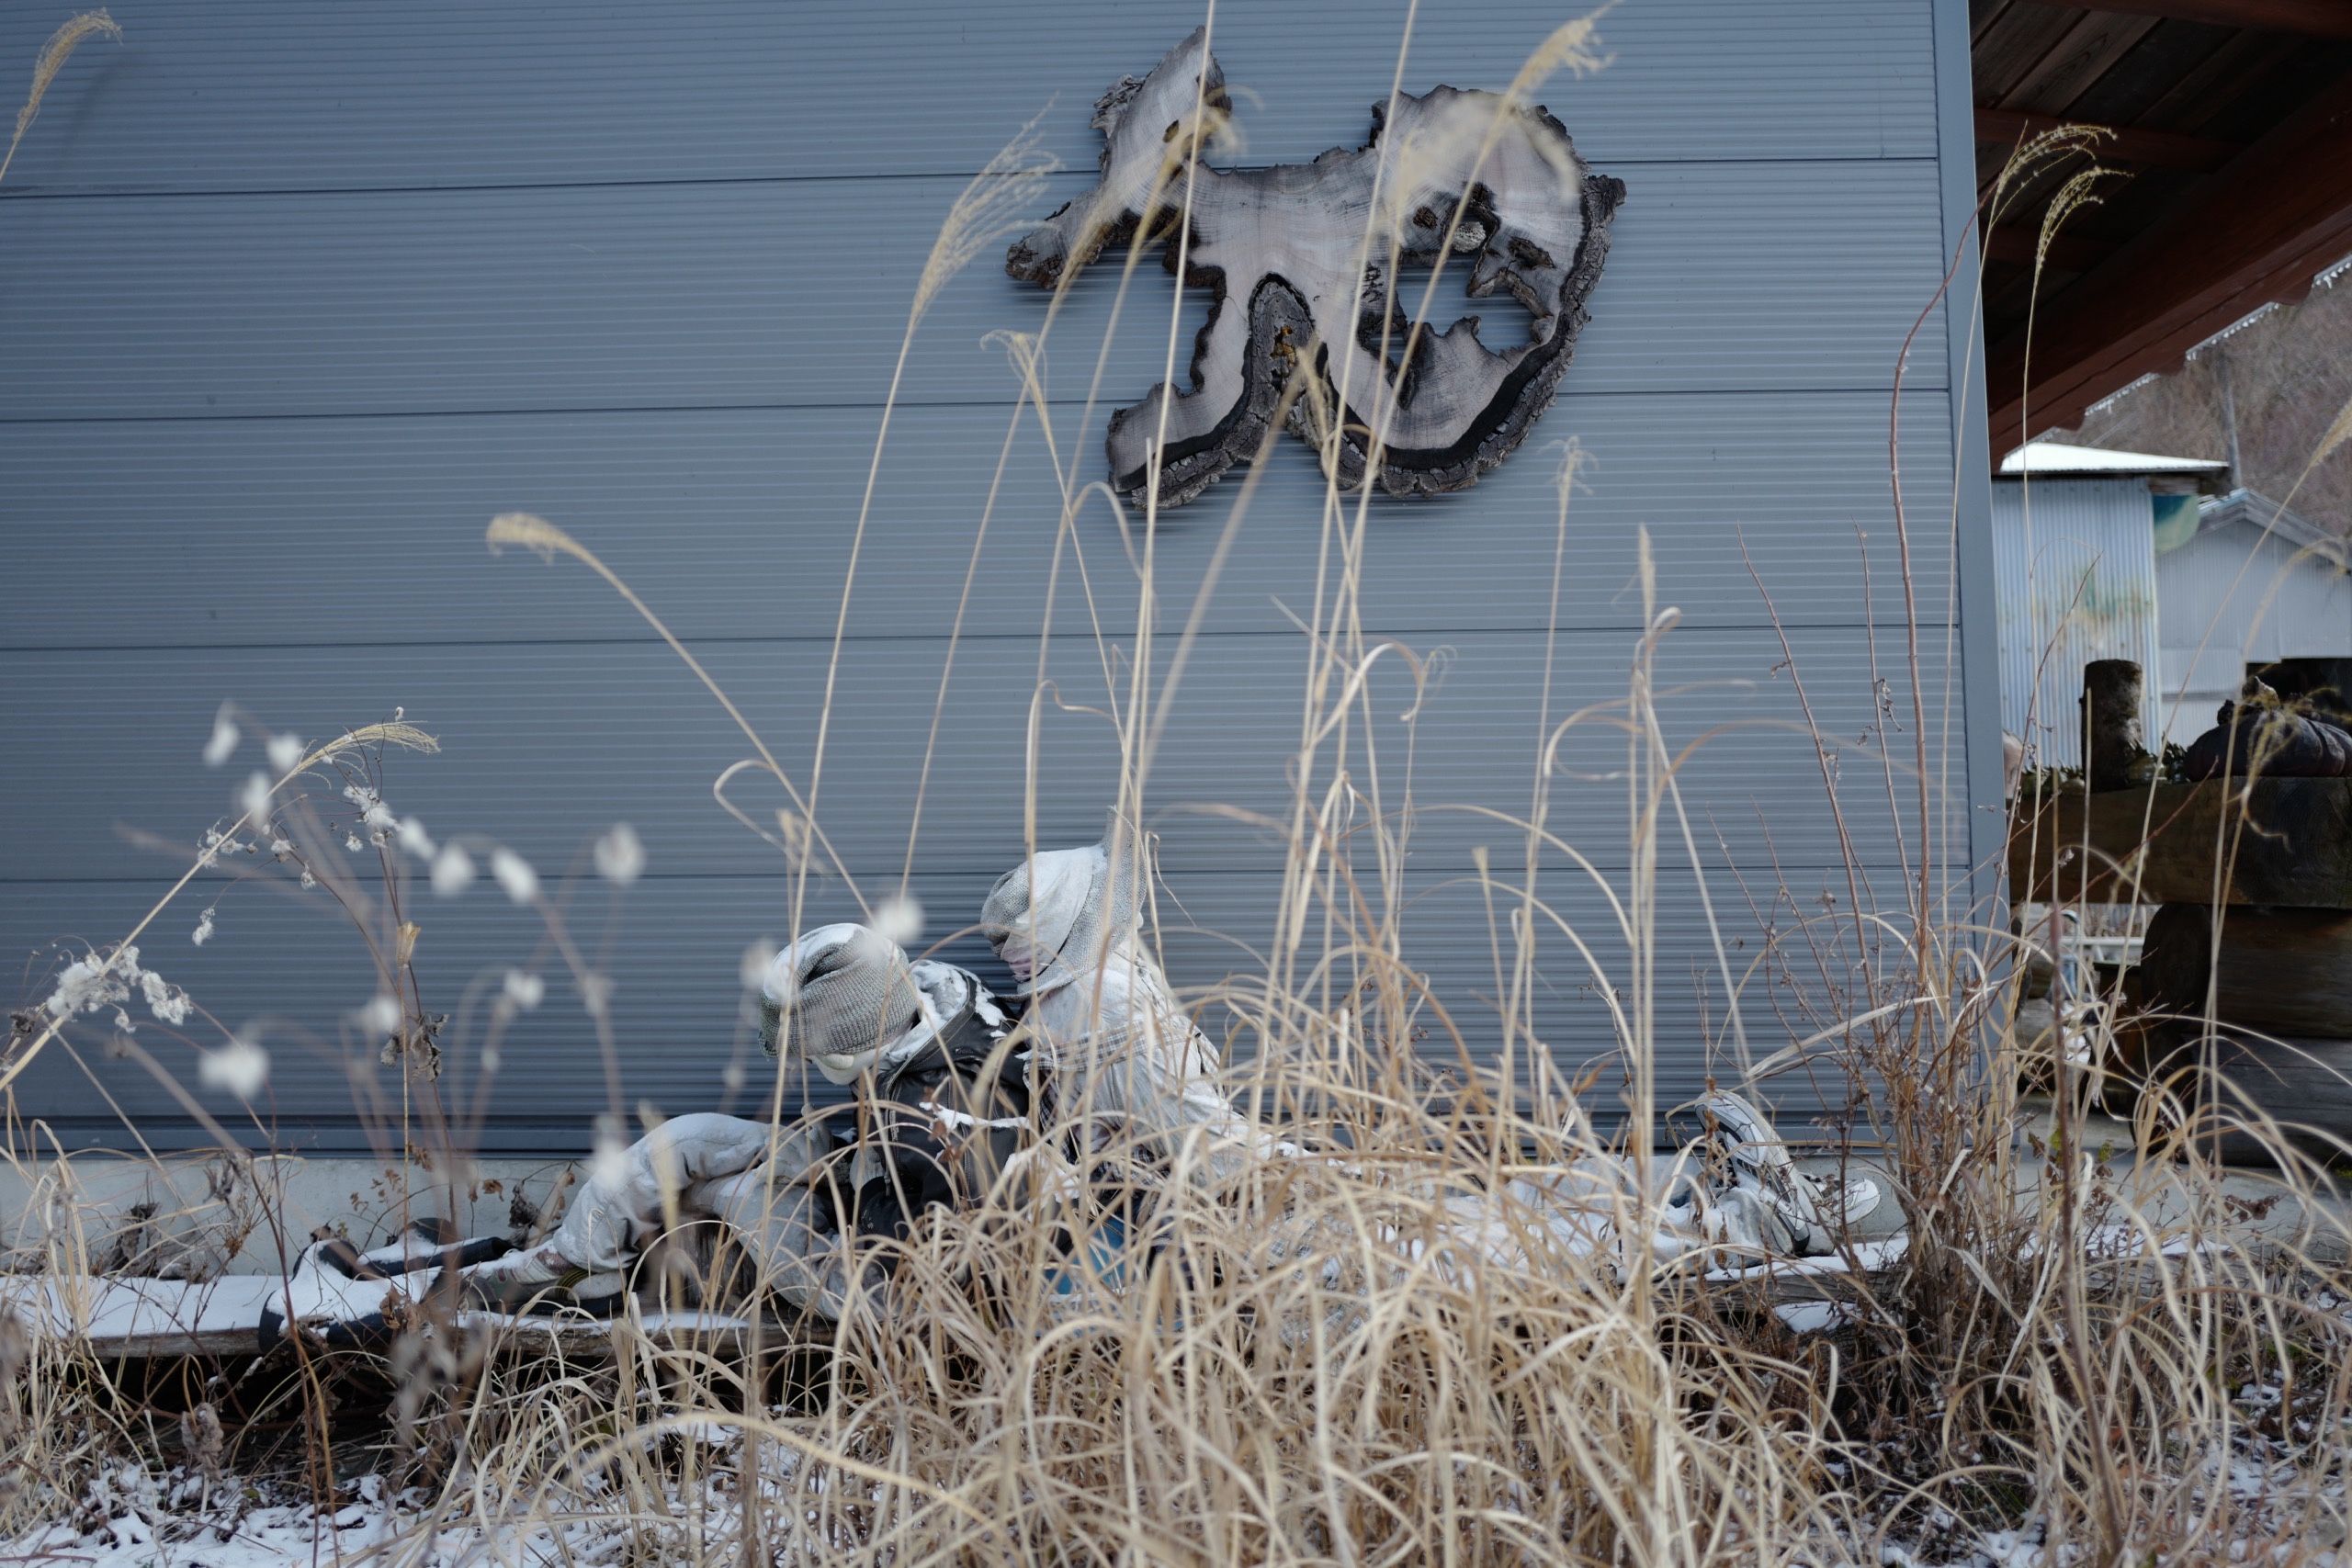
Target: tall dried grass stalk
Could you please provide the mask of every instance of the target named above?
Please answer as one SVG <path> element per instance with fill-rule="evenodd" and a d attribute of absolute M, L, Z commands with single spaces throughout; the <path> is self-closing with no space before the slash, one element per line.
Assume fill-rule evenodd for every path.
<path fill-rule="evenodd" d="M 95 36 L 103 36 L 120 41 L 122 31 L 104 9 L 73 17 L 54 32 L 38 57 L 28 95 L 17 116 L 11 140 L 5 154 L 0 154 L 0 180 L 4 180 L 20 143 L 37 117 L 47 92 L 74 51 L 85 41 Z"/>

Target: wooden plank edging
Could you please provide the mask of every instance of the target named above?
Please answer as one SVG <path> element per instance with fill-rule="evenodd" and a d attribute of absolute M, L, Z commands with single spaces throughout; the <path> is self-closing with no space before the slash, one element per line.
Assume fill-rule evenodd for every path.
<path fill-rule="evenodd" d="M 2087 795 L 2078 784 L 2036 797 L 2030 783 L 2011 817 L 2007 863 L 2012 899 L 2059 902 L 2215 903 L 2286 907 L 2352 909 L 2352 779 L 2259 778 L 2249 782 L 2160 784 Z"/>

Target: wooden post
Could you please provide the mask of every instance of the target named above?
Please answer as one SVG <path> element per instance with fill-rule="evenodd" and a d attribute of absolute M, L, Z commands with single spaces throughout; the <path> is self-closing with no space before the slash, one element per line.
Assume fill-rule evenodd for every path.
<path fill-rule="evenodd" d="M 2123 660 L 2099 660 L 2086 665 L 2082 703 L 2085 772 L 2090 791 L 2098 792 L 2125 789 L 2150 782 L 2154 761 L 2145 746 L 2143 673 L 2138 662 Z"/>

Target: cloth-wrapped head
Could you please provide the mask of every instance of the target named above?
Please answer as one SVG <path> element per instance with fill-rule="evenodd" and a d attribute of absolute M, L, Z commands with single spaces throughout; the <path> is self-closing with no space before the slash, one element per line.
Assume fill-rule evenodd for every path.
<path fill-rule="evenodd" d="M 922 998 L 905 953 L 887 938 L 863 925 L 844 922 L 810 931 L 783 951 L 770 964 L 763 982 L 760 1032 L 761 1046 L 774 1056 L 787 1040 L 794 1054 L 813 1063 L 830 1082 L 848 1084 L 923 1021 Z"/>
<path fill-rule="evenodd" d="M 1137 934 L 1140 918 L 1133 876 L 1104 844 L 1042 852 L 1022 862 L 1000 879 L 982 906 L 981 930 L 1016 976 L 1016 994 L 1028 996 L 1055 988 L 1090 971 L 1106 952 L 1125 945 Z"/>

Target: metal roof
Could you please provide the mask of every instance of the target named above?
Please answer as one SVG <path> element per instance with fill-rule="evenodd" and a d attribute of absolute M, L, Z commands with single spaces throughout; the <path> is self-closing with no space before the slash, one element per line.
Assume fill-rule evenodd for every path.
<path fill-rule="evenodd" d="M 2227 468 L 2222 461 L 2118 451 L 2046 441 L 2033 441 L 2010 453 L 1999 466 L 2002 475 L 2064 476 L 2082 475 L 2104 476 L 2171 473 L 2219 474 Z"/>
<path fill-rule="evenodd" d="M 2199 533 L 2241 524 L 2276 535 L 2300 549 L 2309 550 L 2340 570 L 2347 568 L 2346 541 L 2261 493 L 2240 488 L 2220 497 L 2205 500 L 2199 507 Z"/>

